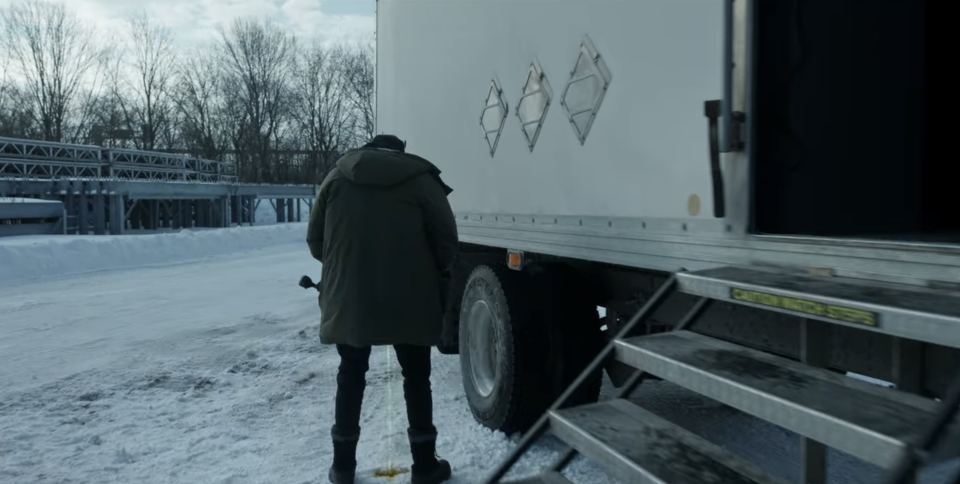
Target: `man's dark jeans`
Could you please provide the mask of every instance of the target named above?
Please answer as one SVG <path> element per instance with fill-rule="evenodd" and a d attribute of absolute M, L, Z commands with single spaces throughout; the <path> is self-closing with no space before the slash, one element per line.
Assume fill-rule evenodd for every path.
<path fill-rule="evenodd" d="M 404 381 L 403 385 L 409 425 L 409 434 L 411 441 L 433 441 L 436 437 L 436 430 L 432 421 L 432 398 L 430 382 L 431 362 L 431 346 L 394 345 L 394 349 L 400 364 Z M 335 424 L 332 430 L 333 440 L 354 441 L 359 437 L 359 428 L 361 405 L 365 388 L 365 374 L 369 368 L 370 347 L 360 348 L 343 345 L 336 345 L 341 359 L 337 380 L 335 416 Z"/>

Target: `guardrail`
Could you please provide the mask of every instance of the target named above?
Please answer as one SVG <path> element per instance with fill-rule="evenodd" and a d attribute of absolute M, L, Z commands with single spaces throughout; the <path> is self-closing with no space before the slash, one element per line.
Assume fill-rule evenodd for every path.
<path fill-rule="evenodd" d="M 112 148 L 108 149 L 95 146 L 0 137 L 0 177 L 7 178 L 11 177 L 41 179 L 66 178 L 104 178 L 121 180 L 168 181 L 185 181 L 233 184 L 238 181 L 235 164 L 171 153 Z"/>

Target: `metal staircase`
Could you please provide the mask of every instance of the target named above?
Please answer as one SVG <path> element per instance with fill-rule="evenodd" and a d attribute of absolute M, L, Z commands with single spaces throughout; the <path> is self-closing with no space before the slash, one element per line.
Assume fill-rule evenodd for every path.
<path fill-rule="evenodd" d="M 508 458 L 486 479 L 488 484 L 499 483 L 525 452 L 548 430 L 572 448 L 541 475 L 515 481 L 510 484 L 570 484 L 559 472 L 579 453 L 600 463 L 610 475 L 625 483 L 660 484 L 782 484 L 786 481 L 768 474 L 726 450 L 626 400 L 648 373 L 803 436 L 802 484 L 823 484 L 826 480 L 826 448 L 830 446 L 886 469 L 888 484 L 910 484 L 921 466 L 960 456 L 960 429 L 955 418 L 960 406 L 960 374 L 941 402 L 856 380 L 826 369 L 825 345 L 815 345 L 829 322 L 905 338 L 960 348 L 960 296 L 913 287 L 885 285 L 752 268 L 726 267 L 672 276 L 527 433 Z M 715 299 L 802 316 L 801 362 L 765 353 L 687 330 Z M 637 369 L 611 400 L 567 409 L 566 402 L 593 373 L 600 370 L 610 357 Z M 675 291 L 700 297 L 691 310 L 672 332 L 636 337 L 645 320 Z"/>

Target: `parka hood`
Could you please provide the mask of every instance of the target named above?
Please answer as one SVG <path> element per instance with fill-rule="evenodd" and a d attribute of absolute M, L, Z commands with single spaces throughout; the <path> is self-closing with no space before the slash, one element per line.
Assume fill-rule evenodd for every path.
<path fill-rule="evenodd" d="M 390 187 L 398 185 L 424 173 L 429 173 L 440 183 L 447 195 L 453 191 L 438 177 L 441 172 L 435 165 L 423 158 L 416 155 L 390 150 L 374 148 L 361 148 L 349 152 L 342 156 L 336 163 L 337 167 L 343 176 L 351 182 L 360 185 L 384 187 Z"/>

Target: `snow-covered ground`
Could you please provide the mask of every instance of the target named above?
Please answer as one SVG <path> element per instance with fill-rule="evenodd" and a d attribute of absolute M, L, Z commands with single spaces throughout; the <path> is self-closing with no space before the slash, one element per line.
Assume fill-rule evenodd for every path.
<path fill-rule="evenodd" d="M 295 285 L 300 274 L 319 275 L 320 265 L 311 259 L 304 242 L 304 223 L 140 236 L 0 239 L 0 484 L 57 483 L 323 483 L 330 460 L 329 430 L 332 424 L 337 358 L 335 349 L 319 345 L 316 295 Z M 661 382 L 645 383 L 633 398 L 652 411 L 699 432 L 775 474 L 796 480 L 798 443 L 796 436 Z M 482 427 L 470 416 L 461 387 L 458 357 L 434 354 L 433 383 L 439 452 L 454 465 L 454 483 L 479 483 L 517 442 Z M 374 349 L 363 408 L 360 469 L 409 465 L 404 406 L 399 368 L 387 347 Z M 831 483 L 878 483 L 876 470 L 843 455 L 831 454 Z M 521 461 L 514 475 L 535 473 L 551 462 L 563 447 L 549 436 Z M 579 458 L 566 472 L 576 484 L 612 484 L 595 464 Z M 409 482 L 403 474 L 394 483 Z"/>
<path fill-rule="evenodd" d="M 204 260 L 215 257 L 282 244 L 305 244 L 306 223 L 264 226 L 185 230 L 143 235 L 101 236 L 92 235 L 28 236 L 0 238 L 0 285 L 38 279 L 117 269 L 146 267 Z"/>
<path fill-rule="evenodd" d="M 132 483 L 323 483 L 329 460 L 337 356 L 334 348 L 319 345 L 316 297 L 295 284 L 301 274 L 318 275 L 320 268 L 305 249 L 303 224 L 158 235 L 5 239 L 1 241 L 0 335 L 0 483 L 66 482 L 77 483 L 127 482 Z M 458 358 L 436 354 L 433 379 L 440 452 L 455 465 L 459 482 L 477 482 L 511 446 L 509 439 L 475 424 L 463 399 Z M 360 468 L 409 465 L 404 405 L 399 369 L 388 348 L 377 348 L 372 357 L 363 414 Z M 227 238 L 255 234 L 257 230 L 277 232 L 262 237 L 260 249 L 239 252 L 252 247 L 242 242 L 226 246 L 227 254 L 211 257 Z M 545 447 L 520 469 L 530 473 L 551 454 Z M 204 248 L 196 240 L 206 240 L 216 247 Z M 107 264 L 115 270 L 90 272 Z M 151 267 L 135 267 L 140 257 Z M 173 262 L 156 266 L 165 256 Z"/>

